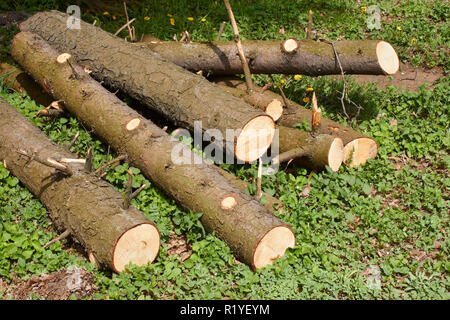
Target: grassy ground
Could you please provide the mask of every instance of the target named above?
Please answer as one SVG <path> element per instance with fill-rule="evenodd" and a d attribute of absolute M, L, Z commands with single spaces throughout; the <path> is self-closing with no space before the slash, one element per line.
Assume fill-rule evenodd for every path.
<path fill-rule="evenodd" d="M 236 261 L 227 245 L 213 235 L 205 233 L 199 221 L 201 214 L 184 212 L 151 184 L 132 202 L 159 227 L 162 238 L 160 254 L 153 264 L 143 267 L 130 266 L 130 272 L 117 275 L 95 269 L 69 240 L 63 240 L 43 249 L 43 245 L 56 236 L 45 208 L 0 164 L 0 298 L 11 299 L 12 288 L 33 276 L 79 266 L 95 276 L 96 294 L 85 298 L 111 299 L 449 299 L 449 191 L 450 181 L 448 170 L 450 165 L 449 96 L 450 79 L 443 77 L 434 86 L 433 90 L 422 87 L 417 92 L 403 91 L 390 87 L 383 91 L 370 85 L 360 85 L 349 78 L 351 99 L 366 106 L 353 126 L 378 141 L 379 156 L 358 169 L 344 167 L 336 174 L 329 170 L 311 175 L 309 197 L 303 199 L 300 194 L 306 185 L 309 172 L 302 168 L 292 168 L 263 179 L 263 189 L 284 202 L 290 213 L 276 214 L 292 226 L 297 236 L 297 246 L 270 266 L 256 272 Z M 318 34 L 327 39 L 383 39 L 393 43 L 402 61 L 418 66 L 449 68 L 448 48 L 450 11 L 448 2 L 440 1 L 281 1 L 232 1 L 243 38 L 260 39 L 304 37 L 308 9 L 314 10 L 314 26 Z M 228 20 L 222 1 L 198 1 L 142 1 L 134 6 L 130 3 L 129 16 L 135 18 L 136 34 L 147 33 L 169 40 L 187 29 L 194 41 L 215 39 L 220 22 Z M 89 146 L 94 145 L 96 168 L 106 159 L 107 148 L 71 116 L 47 123 L 33 117 L 42 108 L 27 97 L 1 87 L 0 95 L 46 132 L 51 139 L 66 145 L 78 130 L 81 134 L 72 150 L 83 156 Z M 301 103 L 312 94 L 305 89 L 313 87 L 327 116 L 346 123 L 340 111 L 339 91 L 343 83 L 327 77 L 313 79 L 308 77 L 274 76 L 279 85 L 284 81 L 287 97 Z M 97 20 L 106 31 L 114 32 L 126 21 L 120 10 L 87 11 L 83 9 L 83 20 L 90 22 Z M 65 11 L 68 3 L 53 1 L 30 1 L 0 3 L 0 10 L 33 10 L 56 9 Z M 367 8 L 377 2 L 382 12 L 381 31 L 366 28 Z M 187 239 L 189 258 L 183 262 L 174 254 L 172 229 Z M 108 172 L 106 179 L 123 192 L 128 167 L 125 163 Z M 227 166 L 226 169 L 251 182 L 256 172 L 255 166 Z M 5 45 L 17 29 L 1 30 Z M 134 168 L 137 186 L 147 180 Z M 223 34 L 223 39 L 233 39 L 229 24 Z M 269 81 L 268 76 L 254 76 L 259 85 Z M 8 60 L 7 45 L 2 50 L 2 60 Z"/>

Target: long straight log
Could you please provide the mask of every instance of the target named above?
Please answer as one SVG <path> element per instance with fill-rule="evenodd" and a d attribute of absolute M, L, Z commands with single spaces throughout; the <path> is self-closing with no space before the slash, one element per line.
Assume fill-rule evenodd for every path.
<path fill-rule="evenodd" d="M 313 76 L 337 74 L 341 74 L 331 43 L 319 42 L 309 39 L 296 40 L 290 39 L 284 41 L 278 40 L 252 40 L 242 41 L 245 56 L 249 62 L 249 67 L 252 74 L 301 74 Z M 243 74 L 243 68 L 234 42 L 230 41 L 198 42 L 173 42 L 151 41 L 144 43 L 148 48 L 157 53 L 162 57 L 188 70 L 195 72 L 202 70 L 203 74 L 218 75 Z M 371 40 L 344 40 L 333 43 L 345 74 L 373 74 L 377 75 L 394 74 L 399 70 L 399 59 L 393 47 L 387 41 Z"/>
<path fill-rule="evenodd" d="M 319 134 L 327 134 L 336 136 L 342 139 L 344 146 L 344 163 L 350 166 L 358 166 L 363 164 L 368 160 L 376 157 L 378 150 L 378 145 L 374 139 L 368 137 L 353 129 L 326 118 L 322 117 L 319 127 L 314 130 Z M 245 84 L 240 78 L 229 78 L 214 78 L 211 80 L 223 89 L 232 94 L 243 99 L 250 104 L 259 108 L 264 111 L 268 105 L 274 101 L 278 101 L 283 103 L 283 98 L 279 95 L 266 89 L 261 95 L 261 88 L 256 86 L 253 94 L 249 95 L 245 90 Z M 292 127 L 305 121 L 312 127 L 312 116 L 311 111 L 291 100 L 287 99 L 287 107 L 276 123 L 281 126 Z M 284 135 L 280 132 L 280 139 Z"/>
<path fill-rule="evenodd" d="M 247 162 L 254 161 L 266 152 L 272 141 L 275 129 L 272 118 L 259 110 L 256 110 L 243 101 L 216 87 L 203 78 L 159 57 L 146 48 L 142 48 L 112 35 L 91 24 L 80 21 L 80 29 L 67 29 L 67 20 L 69 16 L 58 11 L 39 12 L 20 25 L 22 31 L 34 32 L 42 37 L 58 50 L 72 54 L 75 60 L 92 71 L 91 75 L 98 81 L 103 81 L 107 87 L 121 90 L 150 108 L 162 114 L 176 125 L 194 131 L 196 121 L 200 121 L 203 131 L 210 129 L 219 131 L 224 139 L 216 139 L 216 143 L 238 159 Z"/>
<path fill-rule="evenodd" d="M 269 264 L 278 257 L 282 256 L 287 248 L 295 246 L 295 237 L 291 228 L 273 215 L 256 200 L 243 192 L 236 186 L 228 181 L 214 166 L 207 163 L 182 143 L 133 110 L 84 72 L 83 68 L 75 63 L 57 63 L 59 53 L 40 37 L 29 32 L 21 32 L 15 36 L 11 46 L 11 54 L 24 69 L 39 83 L 45 82 L 53 92 L 54 98 L 64 100 L 66 110 L 74 115 L 88 127 L 94 130 L 95 134 L 114 148 L 118 154 L 127 154 L 128 161 L 137 168 L 157 186 L 164 191 L 184 209 L 203 213 L 201 221 L 207 231 L 213 232 L 228 244 L 240 261 L 248 264 L 257 269 Z"/>
<path fill-rule="evenodd" d="M 121 206 L 123 200 L 121 194 L 106 182 L 84 172 L 83 165 L 75 162 L 60 164 L 54 159 L 70 158 L 77 158 L 74 154 L 70 153 L 65 147 L 57 145 L 8 103 L 0 98 L 0 158 L 5 162 L 7 167 L 48 209 L 50 217 L 60 231 L 66 230 L 89 252 L 93 254 L 99 263 L 112 269 L 116 272 L 123 271 L 128 263 L 143 265 L 154 260 L 159 250 L 160 244 L 160 235 L 156 226 L 144 217 L 142 213 L 132 206 L 125 210 Z M 70 168 L 70 171 L 59 172 L 57 164 L 61 167 Z M 52 162 L 56 165 L 51 166 L 44 164 Z M 38 159 L 45 159 L 45 161 L 35 161 Z"/>

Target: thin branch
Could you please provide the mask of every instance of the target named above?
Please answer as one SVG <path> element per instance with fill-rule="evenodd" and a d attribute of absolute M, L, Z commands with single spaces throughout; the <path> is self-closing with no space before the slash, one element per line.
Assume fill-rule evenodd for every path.
<path fill-rule="evenodd" d="M 130 195 L 129 201 L 131 201 L 131 199 L 135 198 L 146 186 L 146 184 L 143 184 L 142 186 L 135 191 Z"/>
<path fill-rule="evenodd" d="M 280 154 L 274 158 L 273 159 L 273 163 L 274 165 L 291 160 L 304 156 L 306 151 L 305 148 L 301 147 L 293 149 L 292 149 L 281 154 Z"/>
<path fill-rule="evenodd" d="M 343 87 L 342 94 L 340 99 L 342 107 L 344 113 L 347 118 L 348 122 L 352 120 L 351 119 L 348 114 L 345 107 L 344 99 L 347 89 L 347 84 L 345 80 L 344 72 L 340 61 L 339 56 L 335 48 L 334 43 L 333 41 L 330 41 L 331 44 L 337 61 L 340 69 L 343 82 Z"/>
<path fill-rule="evenodd" d="M 113 164 L 122 160 L 126 159 L 128 157 L 125 155 L 121 155 L 116 158 L 110 161 L 109 161 L 105 164 L 98 168 L 94 173 L 96 175 L 103 174 L 103 171 L 105 171 L 107 167 Z"/>
<path fill-rule="evenodd" d="M 260 157 L 258 160 L 258 167 L 256 185 L 256 197 L 258 201 L 261 199 L 262 195 L 262 160 Z"/>
<path fill-rule="evenodd" d="M 74 145 L 76 141 L 79 136 L 80 132 L 78 130 L 77 132 L 70 142 L 68 146 L 69 151 L 70 149 L 73 145 Z"/>
<path fill-rule="evenodd" d="M 229 17 L 231 22 L 234 34 L 234 37 L 239 55 L 242 63 L 245 77 L 247 86 L 247 89 L 248 93 L 252 93 L 254 90 L 250 71 L 245 55 L 241 42 L 237 25 L 232 9 L 230 5 L 229 0 L 224 0 L 224 3 Z"/>
<path fill-rule="evenodd" d="M 94 156 L 94 154 L 92 146 L 88 149 L 88 150 L 86 154 L 86 159 L 85 163 L 84 168 L 87 172 L 92 172 L 93 168 Z"/>
<path fill-rule="evenodd" d="M 54 239 L 53 239 L 45 244 L 43 247 L 44 248 L 46 248 L 57 241 L 61 240 L 69 236 L 70 235 L 70 231 L 68 229 L 66 230 L 61 234 Z"/>
<path fill-rule="evenodd" d="M 218 33 L 216 37 L 216 41 L 219 41 L 223 32 L 226 22 L 224 21 L 223 21 L 220 26 L 219 29 Z"/>
<path fill-rule="evenodd" d="M 133 18 L 133 19 L 129 21 L 124 25 L 117 30 L 114 35 L 117 36 L 121 31 L 127 27 L 129 27 L 130 24 L 135 21 L 136 18 Z"/>
<path fill-rule="evenodd" d="M 312 14 L 313 14 L 312 10 L 309 11 L 308 20 L 308 24 L 306 37 L 307 39 L 311 39 L 312 29 Z"/>
<path fill-rule="evenodd" d="M 23 150 L 20 150 L 15 152 L 28 157 L 30 162 L 34 160 L 35 161 L 42 164 L 55 169 L 59 171 L 64 173 L 69 176 L 73 174 L 72 170 L 68 167 L 49 157 L 47 158 L 43 158 L 38 154 L 34 151 L 30 156 L 30 154 Z"/>
<path fill-rule="evenodd" d="M 128 170 L 128 180 L 124 197 L 123 208 L 123 209 L 127 209 L 129 208 L 131 193 L 132 195 L 132 182 L 133 172 L 130 170 Z"/>

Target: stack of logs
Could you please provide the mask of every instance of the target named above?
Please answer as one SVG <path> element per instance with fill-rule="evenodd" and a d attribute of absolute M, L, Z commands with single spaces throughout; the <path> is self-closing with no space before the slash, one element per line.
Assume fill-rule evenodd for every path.
<path fill-rule="evenodd" d="M 185 210 L 203 213 L 201 221 L 207 231 L 213 232 L 228 244 L 239 260 L 257 269 L 271 263 L 295 245 L 295 236 L 292 229 L 272 213 L 283 205 L 276 199 L 267 195 L 265 205 L 246 193 L 247 184 L 216 166 L 207 162 L 185 145 L 128 106 L 106 88 L 121 91 L 179 127 L 194 131 L 196 121 L 201 121 L 202 130 L 218 130 L 226 153 L 243 162 L 253 162 L 266 153 L 273 142 L 278 142 L 280 154 L 272 160 L 280 162 L 290 160 L 316 170 L 328 166 L 336 172 L 343 162 L 349 165 L 359 165 L 376 156 L 378 146 L 374 140 L 350 128 L 324 118 L 317 118 L 317 111 L 313 112 L 264 88 L 255 87 L 251 93 L 246 90 L 245 82 L 238 78 L 224 77 L 243 72 L 234 42 L 191 43 L 152 41 L 144 43 L 129 43 L 81 20 L 80 29 L 67 29 L 67 15 L 57 11 L 37 13 L 21 24 L 11 46 L 11 55 L 26 72 L 4 64 L 0 65 L 5 84 L 19 91 L 23 90 L 42 104 L 57 101 L 103 141 L 109 145 L 131 165 L 136 167 L 159 188 L 172 198 Z M 53 144 L 36 128 L 4 101 L 0 102 L 0 158 L 11 172 L 44 203 L 57 226 L 82 244 L 97 263 L 120 273 L 128 263 L 142 265 L 155 260 L 160 242 L 158 229 L 134 207 L 124 203 L 121 196 L 64 147 Z M 385 41 L 341 41 L 334 44 L 309 40 L 289 39 L 285 41 L 243 41 L 251 72 L 320 75 L 341 73 L 333 52 L 338 52 L 344 73 L 393 74 L 398 70 L 398 59 L 392 47 Z M 173 162 L 172 151 L 179 150 L 190 164 Z M 296 125 L 305 121 L 311 125 L 313 132 L 296 129 Z M 231 138 L 226 132 L 231 129 L 238 133 Z M 197 73 L 212 75 L 211 82 Z M 51 115 L 48 107 L 41 115 Z"/>

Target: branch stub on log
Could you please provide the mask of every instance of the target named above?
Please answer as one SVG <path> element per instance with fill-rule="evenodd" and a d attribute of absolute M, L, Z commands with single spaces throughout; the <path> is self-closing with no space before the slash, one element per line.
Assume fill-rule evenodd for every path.
<path fill-rule="evenodd" d="M 283 51 L 283 52 L 291 54 L 295 53 L 299 47 L 299 45 L 296 39 L 292 38 L 290 38 L 283 41 L 281 47 Z"/>

